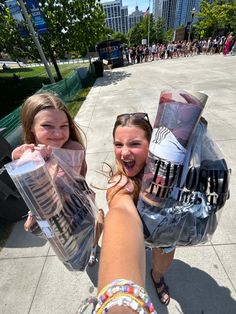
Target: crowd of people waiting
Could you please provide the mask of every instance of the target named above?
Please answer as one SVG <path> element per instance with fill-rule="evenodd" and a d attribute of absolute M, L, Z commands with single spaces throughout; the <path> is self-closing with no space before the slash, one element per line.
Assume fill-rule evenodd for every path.
<path fill-rule="evenodd" d="M 224 36 L 212 38 L 212 37 L 202 40 L 195 40 L 189 41 L 185 40 L 181 41 L 172 41 L 166 44 L 154 43 L 148 47 L 147 45 L 141 45 L 130 47 L 124 48 L 123 52 L 124 58 L 129 64 L 133 64 L 164 59 L 170 59 L 182 57 L 187 57 L 195 55 L 204 54 L 217 54 L 215 53 L 226 55 L 230 53 L 235 56 L 236 50 L 236 39 L 231 32 L 227 37 Z"/>

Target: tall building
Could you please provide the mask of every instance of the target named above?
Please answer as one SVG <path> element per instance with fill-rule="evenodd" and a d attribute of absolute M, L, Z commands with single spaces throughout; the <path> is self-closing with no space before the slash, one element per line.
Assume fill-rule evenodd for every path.
<path fill-rule="evenodd" d="M 121 30 L 122 28 L 121 32 L 123 33 L 127 33 L 129 29 L 129 19 L 128 10 L 128 6 L 124 6 L 122 7 L 121 8 Z"/>
<path fill-rule="evenodd" d="M 163 4 L 163 0 L 153 0 L 153 16 L 155 21 L 156 19 L 157 21 L 158 17 L 162 17 L 162 10 Z"/>
<path fill-rule="evenodd" d="M 138 9 L 138 6 L 136 6 L 135 9 L 135 11 L 130 14 L 129 17 L 129 29 L 134 27 L 136 25 L 143 19 L 144 13 Z"/>
<path fill-rule="evenodd" d="M 165 21 L 166 27 L 168 29 L 174 28 L 178 28 L 180 26 L 185 26 L 192 22 L 192 11 L 193 7 L 197 13 L 199 9 L 200 0 L 153 0 L 153 11 L 155 21 L 156 19 L 157 21 L 158 17 L 163 17 Z"/>
<path fill-rule="evenodd" d="M 142 20 L 144 14 L 143 12 L 138 10 L 138 6 L 136 6 L 135 10 L 132 14 L 128 15 L 128 6 L 123 6 L 122 4 L 122 0 L 113 0 L 115 1 L 104 2 L 102 3 L 103 7 L 103 10 L 106 16 L 105 19 L 106 27 L 110 28 L 117 32 L 126 33 L 127 33 L 129 29 L 133 27 Z"/>
<path fill-rule="evenodd" d="M 193 8 L 197 11 L 199 11 L 199 6 L 200 0 L 177 0 L 176 12 L 175 21 L 175 28 L 179 27 L 180 26 L 186 26 L 187 24 L 192 22 L 192 13 Z"/>
<path fill-rule="evenodd" d="M 164 18 L 166 27 L 168 29 L 173 29 L 175 26 L 175 20 L 176 8 L 176 4 L 178 0 L 163 0 L 162 13 L 162 17 Z"/>
<path fill-rule="evenodd" d="M 128 6 L 122 6 L 122 0 L 113 0 L 115 1 L 111 1 L 103 3 L 102 2 L 103 8 L 103 10 L 106 16 L 105 20 L 106 24 L 106 27 L 110 28 L 117 32 L 127 33 L 128 29 Z"/>

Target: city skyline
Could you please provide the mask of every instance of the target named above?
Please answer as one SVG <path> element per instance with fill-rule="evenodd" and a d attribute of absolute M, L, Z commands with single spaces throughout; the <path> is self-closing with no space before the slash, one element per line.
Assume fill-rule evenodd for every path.
<path fill-rule="evenodd" d="M 149 6 L 149 0 L 122 0 L 123 7 L 124 6 L 128 6 L 128 10 L 129 14 L 130 14 L 135 11 L 136 4 L 138 6 L 139 10 L 145 12 Z M 110 1 L 108 0 L 102 0 L 101 3 L 108 2 Z M 152 10 L 152 3 L 153 1 L 151 0 L 150 2 L 150 6 Z M 112 1 L 114 0 L 109 0 Z"/>

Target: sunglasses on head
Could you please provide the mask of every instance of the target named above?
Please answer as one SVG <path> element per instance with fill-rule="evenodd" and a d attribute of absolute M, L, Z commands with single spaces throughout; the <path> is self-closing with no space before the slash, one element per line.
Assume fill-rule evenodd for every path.
<path fill-rule="evenodd" d="M 135 113 L 127 113 L 121 114 L 117 116 L 117 121 L 120 118 L 125 117 L 129 118 L 131 117 L 143 119 L 145 120 L 150 124 L 149 118 L 147 113 L 141 112 L 137 112 Z"/>

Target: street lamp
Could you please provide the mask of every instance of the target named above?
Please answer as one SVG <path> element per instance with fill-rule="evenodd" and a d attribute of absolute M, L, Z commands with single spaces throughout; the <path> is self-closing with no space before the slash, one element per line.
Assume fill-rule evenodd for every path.
<path fill-rule="evenodd" d="M 192 26 L 195 13 L 196 9 L 194 8 L 192 8 L 191 13 L 191 19 L 189 28 L 188 39 L 188 43 L 190 40 L 190 38 Z"/>

